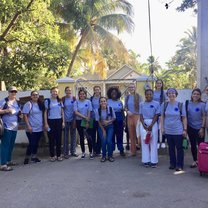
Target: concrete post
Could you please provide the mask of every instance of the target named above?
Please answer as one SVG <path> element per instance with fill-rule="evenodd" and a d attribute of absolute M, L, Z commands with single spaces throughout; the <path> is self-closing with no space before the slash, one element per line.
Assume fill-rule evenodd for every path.
<path fill-rule="evenodd" d="M 197 85 L 200 89 L 204 90 L 205 87 L 208 83 L 208 0 L 198 0 L 198 14 L 197 39 Z"/>

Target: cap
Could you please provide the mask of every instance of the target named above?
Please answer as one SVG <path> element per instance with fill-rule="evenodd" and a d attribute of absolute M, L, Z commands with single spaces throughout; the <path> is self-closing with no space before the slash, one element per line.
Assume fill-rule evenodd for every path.
<path fill-rule="evenodd" d="M 18 91 L 16 87 L 15 86 L 11 86 L 10 88 L 9 86 L 8 92 L 15 91 L 17 92 Z"/>

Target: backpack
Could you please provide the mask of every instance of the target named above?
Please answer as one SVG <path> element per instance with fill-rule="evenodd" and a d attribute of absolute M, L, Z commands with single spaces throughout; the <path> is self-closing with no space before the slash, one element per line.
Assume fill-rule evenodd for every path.
<path fill-rule="evenodd" d="M 178 101 L 178 107 L 180 112 L 181 118 L 182 116 L 182 111 L 183 103 L 179 102 Z M 163 115 L 165 118 L 165 113 L 168 105 L 169 103 L 170 102 L 165 102 L 164 105 L 164 110 Z"/>
<path fill-rule="evenodd" d="M 112 118 L 113 114 L 112 110 L 113 112 L 112 107 L 109 106 L 109 108 L 108 106 L 106 110 L 107 114 L 107 118 L 108 118 L 108 114 L 110 111 L 110 115 Z M 98 108 L 98 114 L 101 121 L 101 108 Z"/>

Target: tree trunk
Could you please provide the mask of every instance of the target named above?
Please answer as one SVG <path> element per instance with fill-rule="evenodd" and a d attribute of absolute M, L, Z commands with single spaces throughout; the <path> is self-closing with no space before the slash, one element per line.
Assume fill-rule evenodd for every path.
<path fill-rule="evenodd" d="M 67 76 L 68 78 L 72 70 L 76 57 L 81 46 L 83 41 L 86 36 L 87 32 L 87 30 L 86 30 L 82 32 L 81 33 L 81 37 L 78 43 L 72 56 L 72 58 L 67 72 Z"/>

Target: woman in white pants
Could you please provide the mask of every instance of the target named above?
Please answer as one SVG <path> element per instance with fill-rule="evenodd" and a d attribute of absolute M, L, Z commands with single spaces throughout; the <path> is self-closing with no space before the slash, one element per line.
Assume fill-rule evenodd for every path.
<path fill-rule="evenodd" d="M 153 168 L 157 167 L 158 159 L 157 145 L 158 137 L 158 127 L 157 120 L 160 113 L 160 107 L 159 103 L 153 100 L 153 90 L 149 89 L 148 88 L 145 92 L 145 101 L 140 104 L 140 119 L 141 123 L 140 128 L 141 141 L 142 149 L 142 163 L 143 163 L 145 167 L 150 167 L 149 166 Z M 147 134 L 151 135 L 150 136 L 150 141 L 148 138 Z"/>

